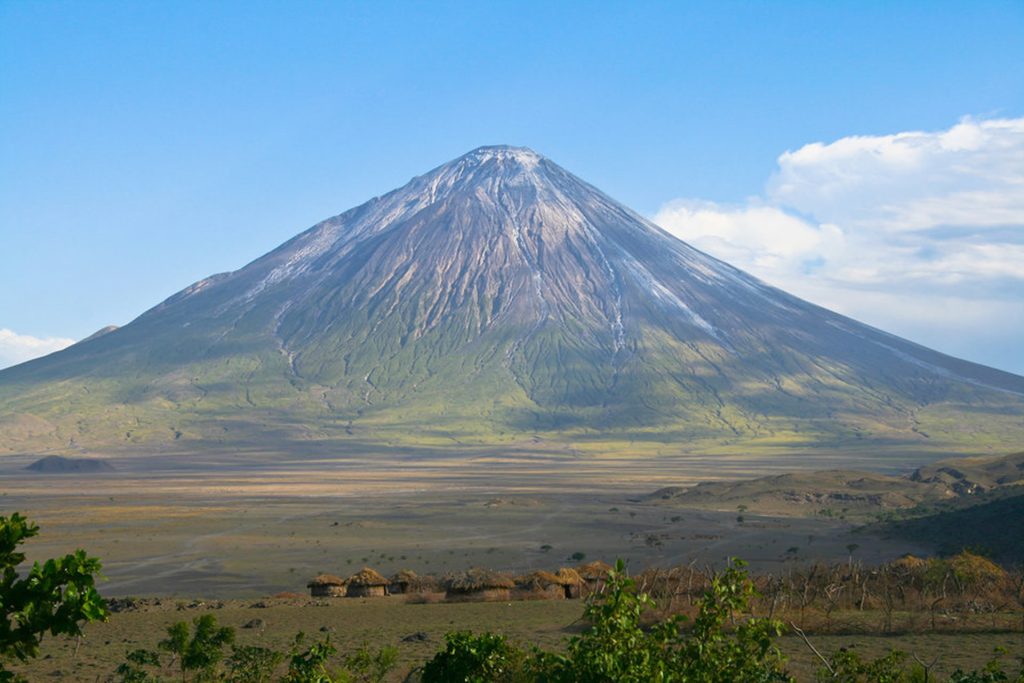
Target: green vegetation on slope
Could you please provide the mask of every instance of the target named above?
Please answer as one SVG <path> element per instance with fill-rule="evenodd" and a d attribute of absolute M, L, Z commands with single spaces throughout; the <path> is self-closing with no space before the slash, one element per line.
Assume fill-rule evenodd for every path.
<path fill-rule="evenodd" d="M 866 527 L 868 532 L 890 537 L 934 544 L 940 553 L 953 554 L 964 548 L 972 548 L 1002 562 L 1024 564 L 1024 486 L 1013 486 L 978 495 L 968 507 L 960 500 L 919 507 L 904 514 L 902 519 L 880 522 Z"/>

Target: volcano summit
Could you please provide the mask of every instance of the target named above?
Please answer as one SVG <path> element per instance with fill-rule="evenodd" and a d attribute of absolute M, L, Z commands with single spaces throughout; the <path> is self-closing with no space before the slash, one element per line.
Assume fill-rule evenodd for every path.
<path fill-rule="evenodd" d="M 311 440 L 359 444 L 506 444 L 527 447 L 538 441 L 598 449 L 627 443 L 659 451 L 752 447 L 758 444 L 894 444 L 966 451 L 1008 448 L 1024 437 L 1024 378 L 943 355 L 800 300 L 685 244 L 542 156 L 522 147 L 482 147 L 306 231 L 239 270 L 198 281 L 126 325 L 57 353 L 0 372 L 0 448 L 10 451 L 157 446 L 166 442 L 293 446 Z"/>

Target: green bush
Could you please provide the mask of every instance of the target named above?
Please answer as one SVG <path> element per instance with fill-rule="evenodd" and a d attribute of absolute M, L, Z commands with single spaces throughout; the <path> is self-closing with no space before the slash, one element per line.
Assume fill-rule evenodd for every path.
<path fill-rule="evenodd" d="M 314 644 L 304 650 L 299 650 L 305 636 L 301 632 L 296 635 L 289 661 L 289 666 L 286 676 L 282 679 L 284 683 L 334 683 L 345 679 L 337 679 L 328 667 L 327 662 L 338 651 L 330 642 L 329 637 L 322 641 Z"/>
<path fill-rule="evenodd" d="M 1024 683 L 1024 656 L 1019 656 L 1018 660 L 1021 667 L 1016 677 L 1011 678 L 1011 674 L 1006 673 L 1001 661 L 1002 656 L 1006 654 L 1001 648 L 997 648 L 994 656 L 982 669 L 969 671 L 956 670 L 949 679 L 950 683 Z"/>
<path fill-rule="evenodd" d="M 119 683 L 158 683 L 159 679 L 147 672 L 147 667 L 155 667 L 160 665 L 159 653 L 141 648 L 127 653 L 125 662 L 119 665 L 115 672 L 118 677 Z"/>
<path fill-rule="evenodd" d="M 305 636 L 301 632 L 295 636 L 292 647 L 287 654 L 259 646 L 232 646 L 232 655 L 225 657 L 224 648 L 234 641 L 234 629 L 219 626 L 211 613 L 194 619 L 191 630 L 187 622 L 178 622 L 166 628 L 168 636 L 158 647 L 172 656 L 165 662 L 161 662 L 161 652 L 141 649 L 128 653 L 125 660 L 116 670 L 114 679 L 120 683 L 160 683 L 159 671 L 177 664 L 183 681 L 191 680 L 195 682 L 222 681 L 229 683 L 269 683 L 274 680 L 283 683 L 380 683 L 395 667 L 398 649 L 389 645 L 373 651 L 365 646 L 342 658 L 344 666 L 333 670 L 330 661 L 338 652 L 328 638 L 304 647 Z M 286 662 L 288 666 L 282 677 L 277 671 Z"/>
<path fill-rule="evenodd" d="M 0 515 L 0 681 L 15 681 L 20 679 L 5 668 L 5 664 L 15 661 L 23 662 L 38 656 L 40 642 L 46 633 L 55 636 L 80 636 L 83 623 L 106 620 L 108 616 L 106 603 L 95 590 L 95 579 L 101 568 L 100 561 L 79 550 L 60 558 L 34 563 L 25 578 L 19 576 L 17 568 L 25 559 L 25 555 L 17 549 L 24 541 L 38 534 L 38 527 L 17 512 L 8 517 Z"/>
<path fill-rule="evenodd" d="M 276 669 L 284 661 L 284 654 L 264 647 L 250 646 L 235 646 L 231 655 L 227 661 L 229 671 L 227 679 L 233 683 L 269 683 Z"/>
<path fill-rule="evenodd" d="M 186 622 L 175 623 L 167 629 L 168 638 L 158 644 L 161 649 L 172 653 L 173 659 L 177 659 L 184 681 L 186 674 L 191 673 L 194 681 L 214 680 L 217 667 L 224 657 L 224 647 L 234 642 L 235 633 L 233 628 L 217 626 L 215 615 L 205 614 L 194 619 L 191 632 Z"/>
<path fill-rule="evenodd" d="M 828 658 L 827 664 L 818 669 L 816 677 L 819 682 L 834 681 L 838 683 L 914 683 L 922 679 L 923 673 L 919 667 L 906 668 L 906 654 L 896 650 L 874 660 L 864 661 L 854 649 L 840 648 Z"/>
<path fill-rule="evenodd" d="M 526 680 L 524 669 L 526 656 L 524 652 L 510 644 L 504 636 L 488 633 L 476 636 L 466 630 L 447 634 L 444 648 L 425 664 L 422 671 L 422 682 L 427 683 L 500 683 Z"/>
<path fill-rule="evenodd" d="M 352 679 L 361 683 L 381 683 L 397 663 L 398 649 L 392 646 L 385 646 L 375 651 L 371 650 L 365 645 L 355 652 L 344 657 L 345 668 Z"/>

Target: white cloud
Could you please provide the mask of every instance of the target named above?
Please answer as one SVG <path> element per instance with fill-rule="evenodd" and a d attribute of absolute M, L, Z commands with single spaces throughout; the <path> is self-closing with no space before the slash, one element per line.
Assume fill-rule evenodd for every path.
<path fill-rule="evenodd" d="M 841 253 L 846 238 L 841 229 L 832 224 L 818 225 L 810 223 L 775 207 L 760 205 L 733 207 L 697 200 L 676 200 L 663 206 L 654 219 L 656 223 L 693 245 L 729 262 L 758 272 L 764 277 L 784 278 L 788 275 L 812 271 L 819 267 L 821 259 Z"/>
<path fill-rule="evenodd" d="M 965 119 L 948 130 L 931 133 L 907 132 L 892 135 L 846 137 L 830 143 L 816 142 L 779 156 L 777 170 L 767 182 L 765 195 L 738 207 L 693 200 L 674 200 L 662 206 L 653 221 L 687 242 L 803 298 L 926 345 L 1024 374 L 1024 359 L 1017 349 L 1024 338 L 1024 118 L 984 121 Z"/>
<path fill-rule="evenodd" d="M 28 335 L 23 335 L 6 328 L 0 328 L 0 369 L 58 351 L 74 343 L 73 339 L 50 337 L 52 338 L 39 338 Z"/>
<path fill-rule="evenodd" d="M 772 203 L 789 207 L 822 221 L 870 231 L 918 230 L 945 225 L 986 227 L 1020 223 L 1024 214 L 1024 118 L 981 121 L 966 118 L 948 130 L 936 132 L 905 132 L 892 135 L 847 137 L 828 144 L 816 142 L 782 154 L 778 159 L 778 168 L 767 184 L 767 196 Z"/>

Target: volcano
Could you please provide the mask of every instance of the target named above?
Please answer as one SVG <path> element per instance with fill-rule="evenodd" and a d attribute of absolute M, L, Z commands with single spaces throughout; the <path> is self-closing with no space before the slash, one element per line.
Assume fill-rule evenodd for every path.
<path fill-rule="evenodd" d="M 646 444 L 661 451 L 777 444 L 910 444 L 918 447 L 974 451 L 1010 447 L 1024 437 L 1024 378 L 947 356 L 800 300 L 680 241 L 549 160 L 525 147 L 482 147 L 410 181 L 407 185 L 316 225 L 239 270 L 198 281 L 127 324 L 50 355 L 0 372 L 0 450 L 135 448 L 166 443 L 298 446 L 305 442 L 454 445 L 559 443 L 611 449 L 613 444 Z"/>

